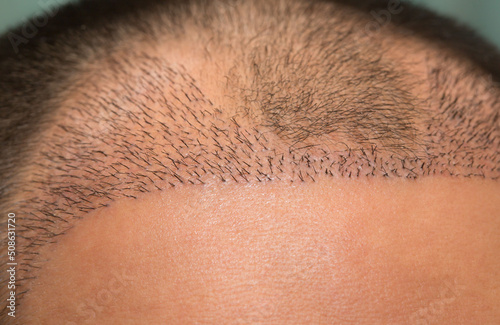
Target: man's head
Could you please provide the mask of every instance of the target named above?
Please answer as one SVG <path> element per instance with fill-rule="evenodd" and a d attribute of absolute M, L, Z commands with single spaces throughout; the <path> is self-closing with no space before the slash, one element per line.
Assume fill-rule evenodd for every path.
<path fill-rule="evenodd" d="M 498 264 L 493 257 L 500 247 L 499 162 L 500 55 L 472 33 L 426 11 L 392 1 L 255 1 L 87 1 L 61 9 L 28 43 L 14 43 L 16 30 L 3 38 L 0 68 L 2 141 L 1 210 L 16 213 L 19 317 L 31 323 L 186 323 L 190 322 L 243 323 L 395 323 L 461 320 L 493 321 L 499 319 Z"/>

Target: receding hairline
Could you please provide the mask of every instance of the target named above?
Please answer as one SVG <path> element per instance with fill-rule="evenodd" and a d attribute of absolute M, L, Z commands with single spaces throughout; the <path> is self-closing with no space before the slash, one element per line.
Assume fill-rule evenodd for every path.
<path fill-rule="evenodd" d="M 178 64 L 170 65 L 166 64 L 163 77 L 177 78 L 177 84 L 181 86 L 175 89 L 174 96 L 155 91 L 156 102 L 163 100 L 170 103 L 175 112 L 180 112 L 177 121 L 181 121 L 183 123 L 166 123 L 177 120 L 166 115 L 157 115 L 161 118 L 147 118 L 152 112 L 141 113 L 142 103 L 133 102 L 119 98 L 107 97 L 98 93 L 104 89 L 96 89 L 97 93 L 86 91 L 80 93 L 88 95 L 88 102 L 73 103 L 72 107 L 67 108 L 73 112 L 82 111 L 82 113 L 89 121 L 97 116 L 91 114 L 90 106 L 94 105 L 101 110 L 107 109 L 111 113 L 109 122 L 113 122 L 119 127 L 121 122 L 118 117 L 123 110 L 128 110 L 134 114 L 124 117 L 125 121 L 122 125 L 122 131 L 130 130 L 130 125 L 155 125 L 151 128 L 159 133 L 165 131 L 165 126 L 170 127 L 169 131 L 176 137 L 177 148 L 172 148 L 167 153 L 171 156 L 155 157 L 160 162 L 155 162 L 153 158 L 144 151 L 140 153 L 140 146 L 132 147 L 132 152 L 128 151 L 128 146 L 118 132 L 118 138 L 108 138 L 110 145 L 104 151 L 102 146 L 78 147 L 88 139 L 88 133 L 84 133 L 85 127 L 76 124 L 62 134 L 53 135 L 50 139 L 57 143 L 57 146 L 50 147 L 50 141 L 46 141 L 43 160 L 36 161 L 43 167 L 44 177 L 50 174 L 54 182 L 48 182 L 42 178 L 35 178 L 37 191 L 43 189 L 49 194 L 47 204 L 34 213 L 41 220 L 55 220 L 71 218 L 71 214 L 76 214 L 67 210 L 70 204 L 81 215 L 106 205 L 107 195 L 112 199 L 120 198 L 119 191 L 124 192 L 128 197 L 146 191 L 155 190 L 160 183 L 161 178 L 168 179 L 163 185 L 171 183 L 175 186 L 192 182 L 198 184 L 203 183 L 195 181 L 201 177 L 195 175 L 202 169 L 193 168 L 189 169 L 183 168 L 182 162 L 189 162 L 191 167 L 196 165 L 196 161 L 205 158 L 203 167 L 211 175 L 218 177 L 221 182 L 247 182 L 246 177 L 254 182 L 269 181 L 268 177 L 281 177 L 276 168 L 271 174 L 266 156 L 272 154 L 274 166 L 281 168 L 280 162 L 286 161 L 273 151 L 272 142 L 276 134 L 281 135 L 281 140 L 290 140 L 289 144 L 295 144 L 297 158 L 293 158 L 294 151 L 283 150 L 282 155 L 288 155 L 288 164 L 296 166 L 301 166 L 305 169 L 297 168 L 288 180 L 300 181 L 313 181 L 316 176 L 312 170 L 316 169 L 326 176 L 345 177 L 359 177 L 356 174 L 358 165 L 354 165 L 345 170 L 338 169 L 340 165 L 348 165 L 347 158 L 351 159 L 349 163 L 362 159 L 366 155 L 372 155 L 370 159 L 365 160 L 373 164 L 373 153 L 369 152 L 376 147 L 370 146 L 364 147 L 365 152 L 352 150 L 346 150 L 339 155 L 345 155 L 346 161 L 342 161 L 341 156 L 336 156 L 335 168 L 317 168 L 314 163 L 319 165 L 321 161 L 321 149 L 325 150 L 325 147 L 318 149 L 316 156 L 308 155 L 307 149 L 296 145 L 304 140 L 304 132 L 313 143 L 304 143 L 310 146 L 319 142 L 318 132 L 310 132 L 311 122 L 308 115 L 303 112 L 299 115 L 293 115 L 293 104 L 304 104 L 309 108 L 313 107 L 320 109 L 321 105 L 313 106 L 307 99 L 316 94 L 312 89 L 302 89 L 297 86 L 310 84 L 300 84 L 301 80 L 289 80 L 288 84 L 280 84 L 291 86 L 295 91 L 295 102 L 287 92 L 272 91 L 273 87 L 279 87 L 279 83 L 272 83 L 294 69 L 284 70 L 277 74 L 273 75 L 274 79 L 265 74 L 253 84 L 254 78 L 251 79 L 247 86 L 253 85 L 255 89 L 246 88 L 241 92 L 234 94 L 242 96 L 243 101 L 257 107 L 267 107 L 267 118 L 262 119 L 260 124 L 251 119 L 255 124 L 245 129 L 240 119 L 248 109 L 237 110 L 220 124 L 221 114 L 218 110 L 218 103 L 213 103 L 210 96 L 202 86 L 198 85 L 200 77 L 191 75 Z M 32 227 L 42 227 L 45 233 L 41 234 L 30 243 L 34 246 L 54 241 L 60 231 L 57 227 L 53 227 L 47 222 L 40 222 L 33 219 L 26 224 L 27 228 Z M 203 131 L 204 122 L 207 127 L 207 138 L 197 133 L 198 139 L 194 138 L 191 140 L 203 140 L 201 145 L 194 141 L 191 147 L 182 144 L 178 136 L 173 132 L 181 133 L 189 128 L 189 122 Z M 404 176 L 414 175 L 410 168 L 417 168 L 416 171 L 422 172 L 424 161 L 419 161 L 406 157 L 406 167 L 399 162 L 395 172 L 388 168 L 385 172 L 389 176 L 398 177 L 398 171 L 405 170 Z M 193 106 L 191 99 L 196 99 L 210 110 L 201 122 L 196 122 L 196 116 L 190 115 L 187 106 Z M 494 126 L 499 120 L 489 119 L 490 130 L 487 126 L 489 121 L 478 121 L 487 129 L 476 132 L 485 137 L 491 132 L 495 135 L 490 143 L 490 147 L 498 142 L 498 126 Z M 118 74 L 114 84 L 109 85 L 109 90 L 123 90 L 130 99 L 135 95 L 128 82 L 123 82 L 123 75 Z M 115 170 L 110 166 L 106 169 L 101 169 L 100 160 L 103 160 L 103 153 L 109 156 L 112 151 L 118 147 L 123 153 L 114 153 L 118 156 L 112 157 L 124 166 L 114 165 Z M 84 183 L 78 183 L 71 174 L 73 164 L 76 160 L 84 170 L 88 168 L 86 174 L 79 178 L 92 183 L 92 187 Z M 275 61 L 258 61 L 259 71 L 263 73 L 284 62 L 285 57 L 278 59 L 272 57 L 268 59 Z M 448 82 L 453 85 L 454 80 L 449 80 L 449 74 L 443 67 L 437 66 L 435 73 L 430 75 L 435 77 L 435 82 Z M 108 187 L 105 183 L 114 184 L 109 181 L 124 174 L 133 184 L 122 183 L 116 188 Z M 159 175 L 143 173 L 136 170 L 131 174 L 126 175 L 127 171 L 133 164 L 140 164 L 133 168 L 148 168 Z M 150 141 L 152 135 L 142 132 L 134 135 L 137 139 L 136 145 Z M 332 123 L 327 125 L 321 124 L 316 131 L 327 130 L 331 132 L 338 132 L 338 127 L 345 127 L 345 125 L 336 126 Z M 116 63 L 119 71 L 121 67 L 132 68 L 133 62 L 120 60 L 122 54 L 121 52 Z M 437 117 L 436 123 L 449 123 L 444 126 L 448 128 L 454 123 L 450 123 L 449 116 L 443 115 Z M 283 110 L 279 110 L 279 105 L 288 105 L 289 109 L 287 119 L 282 119 Z M 211 130 L 225 141 L 224 144 L 209 138 Z M 498 163 L 498 151 L 492 146 L 493 152 L 487 154 L 494 158 L 493 162 Z M 444 93 L 451 98 L 445 104 L 452 104 L 454 94 L 452 89 Z M 26 202 L 25 208 L 32 203 L 40 204 L 41 201 L 38 196 L 35 200 Z M 146 76 L 138 74 L 138 80 L 147 84 Z M 268 153 L 259 156 L 252 153 L 252 147 L 260 152 Z M 176 173 L 176 176 L 168 170 L 166 174 L 160 172 L 164 166 Z M 498 165 L 492 165 L 493 176 L 498 174 Z M 454 113 L 459 116 L 465 112 L 463 106 Z M 160 80 L 153 80 L 157 86 L 165 86 Z M 302 132 L 298 142 L 293 139 L 296 134 Z M 369 169 L 363 176 L 370 177 L 373 170 Z M 385 176 L 383 169 L 377 169 L 378 175 Z M 212 149 L 204 153 L 202 144 Z M 192 86 L 183 79 L 187 78 L 194 81 Z M 66 157 L 60 158 L 62 148 L 64 148 Z M 192 154 L 189 158 L 184 158 L 187 150 Z M 313 168 L 307 166 L 313 158 L 317 160 L 312 163 Z M 72 157 L 69 153 L 76 151 L 80 154 Z M 474 119 L 467 118 L 463 121 L 473 123 Z M 69 141 L 70 146 L 63 146 L 63 141 Z M 255 69 L 249 71 L 254 73 L 253 77 L 258 76 Z M 158 135 L 160 141 L 170 141 Z M 226 150 L 217 150 L 219 144 Z M 244 88 L 241 84 L 235 83 L 236 87 Z M 483 144 L 489 142 L 487 138 L 483 138 Z M 91 155 L 83 151 L 92 149 Z M 155 58 L 148 63 L 154 66 Z M 227 130 L 231 133 L 229 137 L 224 134 Z M 238 168 L 227 172 L 228 167 Z M 154 164 L 155 169 L 147 165 L 148 163 Z M 475 169 L 482 164 L 476 162 Z M 244 164 L 252 164 L 251 169 Z M 449 163 L 449 160 L 443 159 L 444 163 Z M 489 116 L 498 118 L 498 114 Z M 129 191 L 123 191 L 127 185 Z M 403 129 L 406 121 L 402 120 Z M 160 66 L 166 62 L 159 61 Z M 201 158 L 195 154 L 202 153 Z M 146 128 L 141 131 L 150 132 Z M 140 157 L 135 159 L 134 153 Z M 79 75 L 70 74 L 75 78 Z M 365 98 L 365 103 L 371 98 Z M 297 118 L 302 123 L 306 124 L 297 123 Z M 351 132 L 356 132 L 351 126 Z M 428 174 L 433 169 L 427 169 Z M 182 121 L 183 115 L 187 120 Z M 238 151 L 237 155 L 231 150 Z M 444 171 L 443 167 L 437 172 Z M 144 177 L 137 174 L 139 173 L 148 177 Z M 347 157 L 350 153 L 354 157 Z M 104 175 L 104 179 L 97 177 Z M 65 185 L 60 187 L 59 182 Z M 443 163 L 438 158 L 438 163 Z M 469 165 L 468 161 L 462 162 Z M 411 105 L 411 99 L 407 104 Z M 261 112 L 256 116 L 262 116 Z M 287 121 L 293 121 L 287 125 Z M 309 131 L 305 126 L 309 125 Z M 168 137 L 169 133 L 163 133 Z M 165 144 L 160 142 L 158 146 Z M 100 185 L 97 181 L 103 181 Z M 182 173 L 176 172 L 181 169 Z M 181 139 L 187 141 L 186 137 Z M 170 67 L 170 74 L 167 73 Z M 222 157 L 217 158 L 216 154 Z M 142 182 L 148 183 L 145 186 Z M 144 64 L 148 64 L 147 59 Z M 85 108 L 90 110 L 85 112 Z M 365 124 L 365 129 L 369 128 Z M 175 150 L 180 148 L 180 152 Z M 225 152 L 226 156 L 220 152 Z M 484 160 L 489 160 L 488 156 Z M 439 168 L 439 164 L 434 168 Z M 120 108 L 113 105 L 117 104 Z M 96 46 L 97 42 L 92 45 Z M 175 99 L 177 96 L 180 100 Z"/>

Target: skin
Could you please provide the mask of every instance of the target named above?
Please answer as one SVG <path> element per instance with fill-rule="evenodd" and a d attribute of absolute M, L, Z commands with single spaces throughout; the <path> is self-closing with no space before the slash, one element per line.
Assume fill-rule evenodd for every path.
<path fill-rule="evenodd" d="M 500 250 L 500 209 L 498 203 L 500 188 L 498 182 L 483 180 L 465 180 L 434 177 L 414 181 L 377 179 L 355 180 L 324 179 L 315 183 L 290 185 L 284 182 L 245 185 L 239 184 L 185 187 L 143 195 L 136 200 L 123 199 L 88 216 L 56 245 L 46 247 L 43 253 L 51 258 L 32 285 L 23 307 L 26 324 L 190 324 L 203 323 L 226 324 L 329 324 L 333 323 L 352 324 L 492 324 L 500 321 L 500 262 L 497 257 Z"/>
<path fill-rule="evenodd" d="M 241 177 L 225 184 L 208 173 L 193 185 L 181 184 L 170 176 L 166 181 L 145 182 L 149 193 L 127 190 L 125 181 L 109 202 L 89 191 L 86 197 L 93 202 L 81 201 L 77 192 L 62 192 L 70 199 L 53 202 L 65 212 L 83 219 L 64 235 L 55 237 L 56 244 L 43 246 L 40 250 L 41 269 L 27 272 L 35 277 L 24 285 L 29 291 L 23 298 L 18 321 L 23 324 L 322 324 L 484 324 L 500 322 L 499 260 L 500 228 L 499 183 L 490 179 L 423 176 L 416 180 L 376 177 L 349 179 L 336 176 L 313 175 L 315 181 L 299 182 L 292 165 L 286 160 L 282 181 L 244 183 Z M 182 148 L 183 142 L 176 135 L 188 130 L 196 135 L 183 121 L 181 100 L 196 113 L 186 120 L 205 131 L 212 124 L 222 129 L 236 127 L 227 121 L 238 114 L 239 133 L 260 139 L 261 134 L 242 133 L 258 128 L 267 139 L 253 142 L 256 156 L 268 154 L 258 144 L 287 153 L 286 132 L 280 136 L 258 123 L 266 121 L 256 105 L 253 116 L 247 117 L 239 109 L 243 95 L 233 90 L 247 87 L 251 76 L 244 61 L 230 69 L 219 62 L 232 62 L 226 54 L 218 54 L 219 47 L 204 40 L 212 57 L 199 56 L 202 49 L 182 43 L 175 47 L 124 46 L 100 61 L 87 64 L 68 93 L 50 128 L 44 131 L 32 160 L 51 163 L 36 165 L 24 179 L 36 190 L 73 184 L 91 187 L 101 180 L 112 182 L 109 165 L 120 161 L 115 179 L 138 181 L 126 175 L 172 166 L 162 149 L 178 159 L 181 154 L 171 148 Z M 440 52 L 415 42 L 409 51 L 405 40 L 386 39 L 388 49 L 403 48 L 413 56 L 396 51 L 384 51 L 384 57 L 419 86 L 410 88 L 413 97 L 426 99 L 436 86 L 428 80 L 431 68 L 441 67 Z M 141 66 L 140 59 L 122 67 L 112 59 L 134 58 L 131 48 L 166 59 L 170 67 L 193 76 L 199 92 L 185 86 L 178 75 L 175 79 L 176 89 L 171 91 L 169 82 L 142 83 L 143 70 L 165 76 L 164 70 Z M 214 141 L 200 137 L 212 161 L 226 165 L 224 158 L 215 159 L 213 153 L 233 148 L 246 149 L 245 145 L 218 132 Z M 130 160 L 129 143 L 137 144 L 137 150 L 151 147 L 159 164 L 135 166 Z M 494 95 L 481 89 L 483 96 L 466 104 L 475 110 L 474 118 L 492 115 Z M 89 105 L 103 99 L 116 101 L 126 111 L 135 113 L 150 134 L 146 136 L 122 111 L 113 111 L 112 105 L 104 105 L 108 110 L 97 110 Z M 345 149 L 344 138 L 334 132 L 323 137 L 333 150 Z M 139 108 L 122 99 L 126 94 L 150 108 L 148 120 Z M 253 176 L 258 175 L 254 156 L 247 158 L 239 152 L 236 161 L 253 163 L 248 168 Z M 465 119 L 455 123 L 436 125 L 446 130 L 455 130 L 467 124 Z M 460 78 L 450 92 L 462 94 L 469 86 Z M 425 109 L 432 113 L 439 109 L 438 96 L 425 103 Z M 164 115 L 166 101 L 172 104 L 179 116 L 171 119 Z M 476 164 L 485 165 L 495 177 L 494 161 L 478 157 Z M 281 95 L 308 90 L 299 81 Z M 158 122 L 168 125 L 176 136 L 167 137 Z M 453 152 L 453 144 L 443 137 L 443 152 Z M 51 201 L 55 192 L 46 191 L 40 202 Z M 84 215 L 86 206 L 107 206 Z M 222 108 L 221 113 L 199 117 L 204 110 L 214 113 L 216 108 Z M 183 149 L 183 154 L 200 149 L 190 144 Z M 67 158 L 80 157 L 69 161 L 59 157 L 62 147 Z M 78 131 L 73 133 L 58 128 L 60 124 Z M 418 131 L 426 131 L 426 125 L 419 120 Z M 361 176 L 372 172 L 365 164 Z M 111 146 L 105 147 L 98 139 L 108 140 Z M 319 142 L 314 136 L 305 145 Z M 123 193 L 135 195 L 136 199 L 123 197 Z M 186 169 L 178 171 L 186 180 Z M 463 163 L 458 156 L 458 173 Z M 194 117 L 200 118 L 204 124 L 197 124 Z M 57 224 L 48 231 L 59 231 Z M 470 138 L 477 134 L 461 133 Z"/>

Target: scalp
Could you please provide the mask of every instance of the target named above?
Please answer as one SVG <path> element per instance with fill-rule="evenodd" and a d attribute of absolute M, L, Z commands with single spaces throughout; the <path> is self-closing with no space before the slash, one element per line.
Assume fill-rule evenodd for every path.
<path fill-rule="evenodd" d="M 284 1 L 269 3 L 263 1 L 243 2 L 221 1 L 192 3 L 189 10 L 168 11 L 167 6 L 130 16 L 136 24 L 124 25 L 126 16 L 83 32 L 72 32 L 71 37 L 84 40 L 76 46 L 82 53 L 73 53 L 69 46 L 64 47 L 65 63 L 60 66 L 61 81 L 50 80 L 50 94 L 41 101 L 46 119 L 23 145 L 25 167 L 19 177 L 3 187 L 12 194 L 6 206 L 23 213 L 21 248 L 26 254 L 47 243 L 54 242 L 88 212 L 105 207 L 117 199 L 134 198 L 152 191 L 173 190 L 179 186 L 204 186 L 224 183 L 313 182 L 321 178 L 368 178 L 477 177 L 497 180 L 499 176 L 499 88 L 484 70 L 468 58 L 414 35 L 404 38 L 396 27 L 386 26 L 377 35 L 367 35 L 365 27 L 371 17 L 351 8 L 330 2 Z M 28 271 L 36 263 L 27 259 L 25 265 Z M 33 65 L 34 75 L 44 69 Z M 23 96 L 16 92 L 17 102 Z"/>

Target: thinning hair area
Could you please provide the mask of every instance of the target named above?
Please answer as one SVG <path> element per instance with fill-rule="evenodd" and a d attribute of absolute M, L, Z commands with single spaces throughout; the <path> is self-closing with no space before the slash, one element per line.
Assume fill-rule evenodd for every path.
<path fill-rule="evenodd" d="M 39 248 L 55 242 L 90 212 L 107 207 L 119 198 L 134 198 L 146 192 L 172 191 L 181 186 L 210 186 L 217 183 L 317 182 L 325 178 L 341 179 L 406 178 L 411 183 L 427 177 L 473 178 L 497 181 L 500 176 L 500 86 L 500 56 L 496 50 L 467 29 L 405 2 L 391 20 L 374 29 L 371 11 L 387 8 L 388 1 L 263 1 L 218 1 L 140 1 L 88 1 L 64 6 L 32 40 L 18 44 L 20 53 L 12 53 L 12 31 L 3 36 L 0 66 L 1 211 L 14 211 L 17 217 L 17 255 L 20 266 L 19 297 L 29 290 L 28 283 L 47 260 L 39 257 Z M 2 284 L 2 297 L 6 297 L 6 285 Z M 6 225 L 6 214 L 2 214 L 2 224 Z"/>

